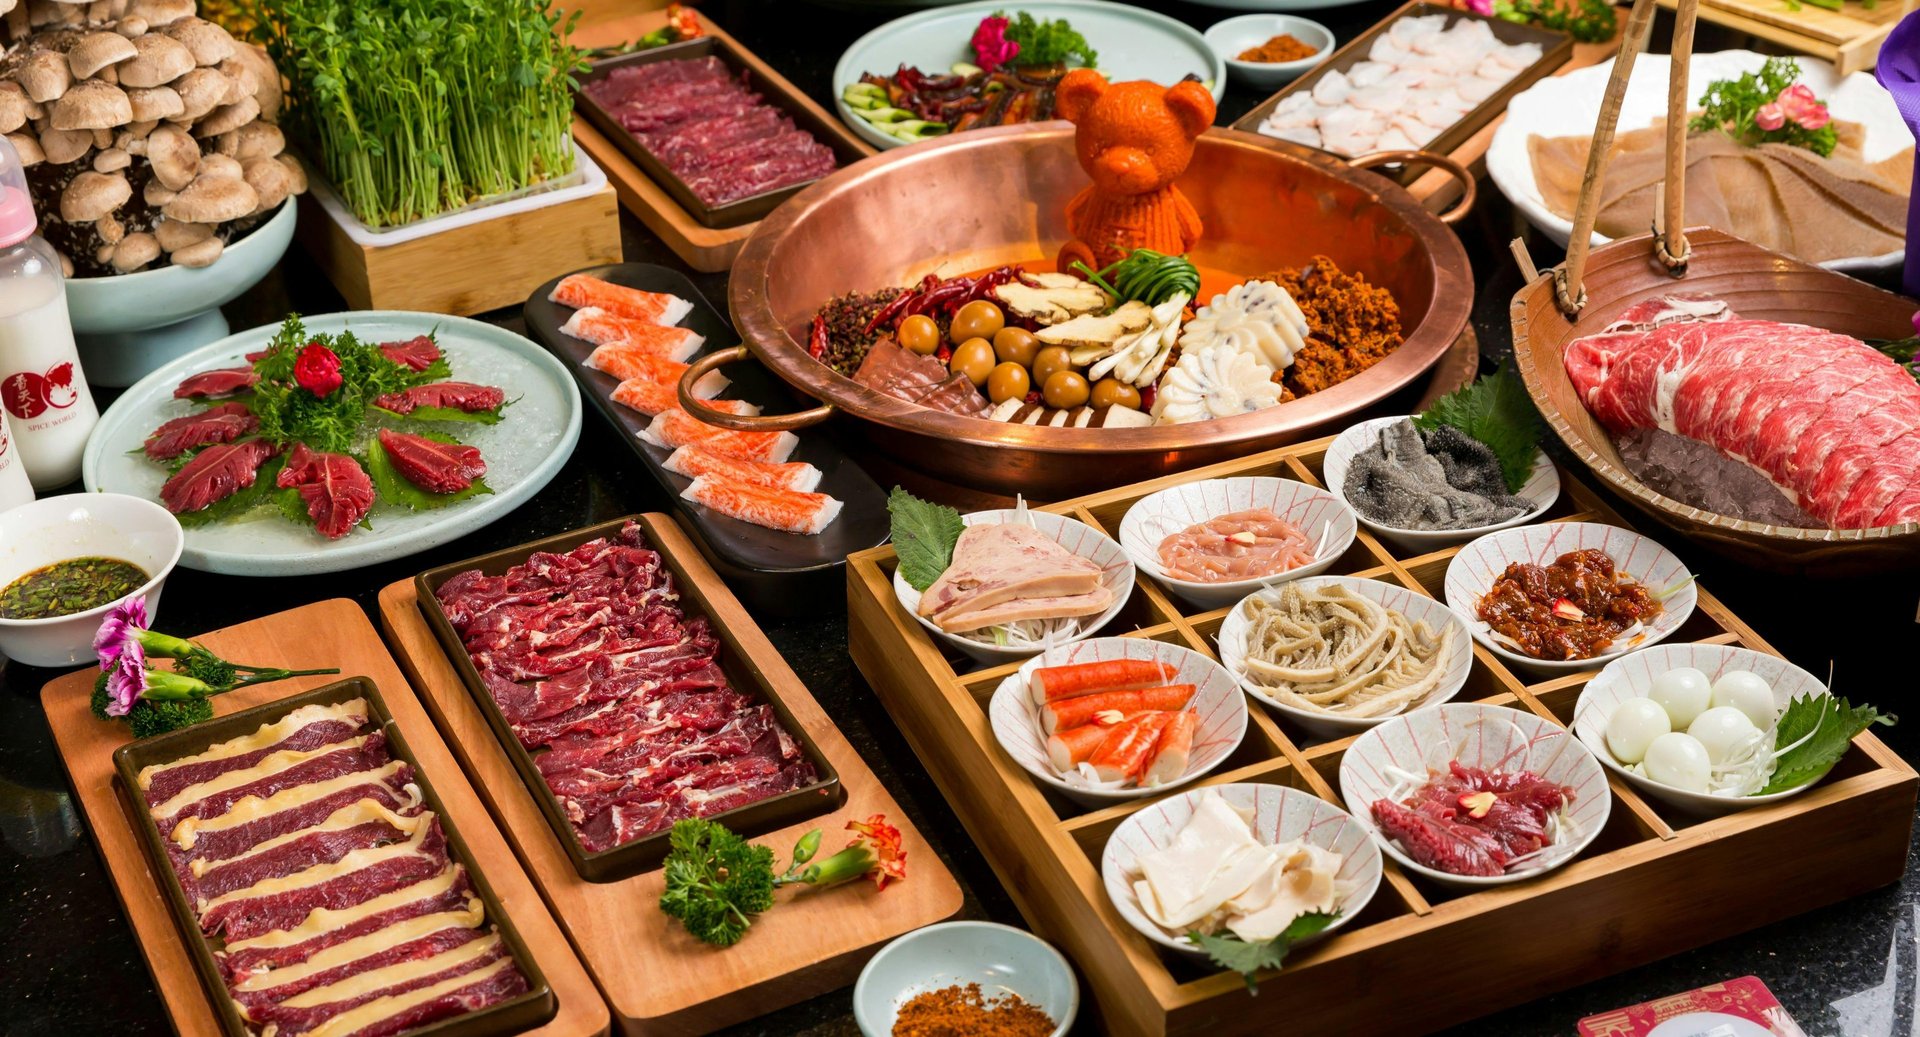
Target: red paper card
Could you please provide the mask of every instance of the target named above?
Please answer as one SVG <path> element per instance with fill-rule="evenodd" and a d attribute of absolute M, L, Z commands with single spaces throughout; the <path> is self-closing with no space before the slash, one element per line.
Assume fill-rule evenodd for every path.
<path fill-rule="evenodd" d="M 1758 977 L 1748 976 L 1582 1019 L 1577 1026 L 1580 1037 L 1807 1037 Z"/>

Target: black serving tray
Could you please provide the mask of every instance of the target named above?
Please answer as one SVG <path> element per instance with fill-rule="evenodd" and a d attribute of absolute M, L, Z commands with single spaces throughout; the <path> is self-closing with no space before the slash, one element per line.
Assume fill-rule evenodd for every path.
<path fill-rule="evenodd" d="M 429 625 L 549 823 L 580 877 L 591 882 L 613 882 L 658 866 L 669 851 L 669 829 L 599 852 L 586 851 L 565 811 L 536 766 L 535 755 L 521 744 L 486 686 L 438 600 L 438 588 L 458 573 L 474 570 L 498 576 L 537 552 L 564 553 L 591 540 L 616 535 L 629 520 L 641 524 L 648 546 L 659 553 L 673 577 L 684 609 L 689 613 L 712 617 L 707 587 L 689 577 L 680 558 L 663 548 L 649 517 L 638 514 L 546 538 L 426 571 L 415 578 L 419 605 Z M 733 631 L 716 622 L 711 626 L 721 645 L 717 660 L 735 689 L 756 693 L 795 740 L 821 777 L 813 784 L 708 817 L 749 838 L 830 812 L 845 803 L 846 793 L 836 770 L 803 726 L 797 722 L 767 676 L 751 663 Z"/>
<path fill-rule="evenodd" d="M 214 955 L 214 939 L 201 933 L 198 919 L 167 855 L 162 835 L 139 792 L 138 773 L 147 766 L 172 762 L 201 752 L 216 743 L 247 735 L 306 705 L 334 705 L 364 697 L 368 704 L 369 726 L 384 731 L 391 755 L 410 764 L 427 809 L 433 812 L 447 837 L 450 857 L 463 866 L 483 903 L 487 921 L 497 928 L 530 987 L 527 993 L 482 1010 L 444 1019 L 404 1032 L 403 1037 L 501 1037 L 534 1029 L 554 1018 L 558 1001 L 536 962 L 414 756 L 370 678 L 354 677 L 180 730 L 128 743 L 115 751 L 113 759 L 125 807 L 145 846 L 152 873 L 173 913 L 212 1005 L 227 1037 L 249 1037 L 252 1033 L 227 990 Z"/>
<path fill-rule="evenodd" d="M 803 103 L 793 90 L 754 76 L 735 43 L 708 35 L 639 52 L 596 61 L 577 77 L 575 108 L 601 133 L 666 191 L 698 222 L 710 228 L 728 228 L 759 220 L 788 198 L 815 181 L 807 180 L 716 206 L 709 206 L 583 88 L 617 69 L 666 61 L 717 57 L 768 104 L 790 117 L 797 126 L 833 151 L 841 167 L 861 159 L 867 154 L 848 143 L 839 132 Z"/>
<path fill-rule="evenodd" d="M 820 428 L 801 431 L 793 460 L 811 463 L 824 473 L 818 490 L 842 501 L 842 513 L 821 534 L 787 534 L 735 519 L 679 497 L 691 481 L 662 467 L 671 451 L 644 442 L 637 434 L 651 419 L 610 399 L 619 379 L 583 365 L 594 345 L 559 332 L 574 311 L 549 300 L 558 278 L 535 289 L 522 311 L 530 335 L 568 364 L 585 395 L 639 458 L 685 518 L 703 552 L 740 595 L 756 605 L 787 614 L 817 607 L 822 596 L 840 593 L 846 556 L 885 543 L 891 531 L 884 490 Z M 693 308 L 680 324 L 706 337 L 700 355 L 739 343 L 728 321 L 683 274 L 658 265 L 627 263 L 576 271 L 633 288 L 672 294 L 688 300 Z M 722 369 L 732 383 L 724 395 L 760 405 L 773 414 L 797 408 L 793 393 L 759 363 L 739 363 Z"/>

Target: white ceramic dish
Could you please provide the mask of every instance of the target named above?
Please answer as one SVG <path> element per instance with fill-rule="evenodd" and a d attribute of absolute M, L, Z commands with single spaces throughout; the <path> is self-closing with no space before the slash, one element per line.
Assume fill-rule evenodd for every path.
<path fill-rule="evenodd" d="M 1343 755 L 1340 771 L 1341 792 L 1347 807 L 1392 858 L 1409 871 L 1449 887 L 1478 888 L 1505 885 L 1538 877 L 1571 861 L 1602 831 L 1610 814 L 1611 794 L 1601 764 L 1572 733 L 1526 710 L 1469 703 L 1452 703 L 1396 717 L 1361 734 Z M 1390 775 L 1394 770 L 1443 769 L 1453 760 L 1472 767 L 1510 771 L 1525 770 L 1574 790 L 1568 812 L 1574 831 L 1522 868 L 1500 876 L 1457 876 L 1418 864 L 1379 831 L 1372 817 L 1372 803 L 1388 797 L 1396 782 Z"/>
<path fill-rule="evenodd" d="M 1205 81 L 1217 102 L 1224 94 L 1227 68 L 1198 31 L 1166 15 L 1106 0 L 1043 0 L 1011 7 L 1002 0 L 979 0 L 911 14 L 882 25 L 856 40 L 837 61 L 831 81 L 834 106 L 841 119 L 861 138 L 881 150 L 905 146 L 907 142 L 880 132 L 846 105 L 841 94 L 865 73 L 890 74 L 904 64 L 932 74 L 947 74 L 955 63 L 975 61 L 970 41 L 978 22 L 998 11 L 1031 13 L 1038 20 L 1067 19 L 1098 54 L 1098 68 L 1112 81 L 1145 79 L 1171 86 L 1191 73 Z"/>
<path fill-rule="evenodd" d="M 1817 781 L 1772 794 L 1741 797 L 1722 796 L 1686 791 L 1630 770 L 1615 759 L 1605 742 L 1605 726 L 1616 708 L 1627 699 L 1645 697 L 1656 676 L 1679 667 L 1696 667 L 1713 680 L 1729 670 L 1748 670 L 1760 676 L 1773 688 L 1775 708 L 1783 711 L 1792 699 L 1828 695 L 1827 687 L 1811 673 L 1779 657 L 1735 646 L 1703 644 L 1659 645 L 1612 662 L 1584 687 L 1576 703 L 1573 730 L 1606 768 L 1618 774 L 1645 795 L 1695 815 L 1719 815 L 1782 801 L 1815 786 Z"/>
<path fill-rule="evenodd" d="M 486 480 L 493 492 L 442 509 L 415 513 L 376 504 L 370 529 L 358 529 L 330 542 L 310 528 L 271 515 L 189 529 L 182 563 L 189 568 L 232 575 L 261 576 L 301 575 L 352 569 L 410 556 L 478 529 L 513 510 L 549 482 L 571 454 L 581 429 L 580 398 L 572 376 L 553 355 L 517 334 L 477 321 L 444 315 L 395 311 L 367 311 L 302 318 L 309 333 L 348 331 L 371 341 L 405 340 L 432 331 L 448 356 L 457 379 L 505 387 L 510 402 L 505 419 L 496 425 L 462 424 L 458 433 L 462 441 L 479 448 L 488 465 Z M 84 486 L 156 500 L 167 471 L 138 452 L 146 436 L 162 421 L 191 412 L 191 404 L 171 398 L 174 387 L 190 373 L 244 363 L 243 355 L 269 344 L 279 328 L 277 324 L 238 333 L 168 364 L 125 392 L 103 416 L 88 443 L 83 460 Z"/>
<path fill-rule="evenodd" d="M 1477 641 L 1508 664 L 1526 671 L 1560 675 L 1595 670 L 1616 659 L 1649 646 L 1669 636 L 1689 619 L 1698 598 L 1691 574 L 1677 556 L 1649 538 L 1621 527 L 1585 522 L 1558 522 L 1508 529 L 1485 535 L 1463 547 L 1449 564 L 1443 585 L 1446 602 L 1464 618 Z M 1476 613 L 1477 602 L 1512 561 L 1548 565 L 1565 553 L 1588 548 L 1603 549 L 1614 561 L 1616 572 L 1629 575 L 1654 593 L 1668 592 L 1661 613 L 1645 623 L 1643 631 L 1628 643 L 1616 642 L 1608 652 L 1581 660 L 1555 661 L 1532 658 L 1496 642 Z"/>
<path fill-rule="evenodd" d="M 1257 89 L 1276 89 L 1310 70 L 1328 57 L 1336 45 L 1336 38 L 1330 29 L 1319 23 L 1299 16 L 1284 14 L 1250 14 L 1227 19 L 1212 25 L 1204 34 L 1205 39 L 1228 69 L 1231 76 L 1245 85 Z M 1284 34 L 1291 35 L 1303 43 L 1316 48 L 1313 54 L 1305 58 L 1284 62 L 1251 62 L 1238 60 L 1236 56 L 1250 48 L 1260 46 L 1273 37 Z"/>
<path fill-rule="evenodd" d="M 1114 539 L 1075 519 L 1032 509 L 996 509 L 963 515 L 963 522 L 969 526 L 1025 521 L 1075 554 L 1093 561 L 1103 569 L 1102 584 L 1113 594 L 1114 601 L 1103 614 L 1079 619 L 1074 634 L 1057 636 L 1052 645 L 1058 647 L 1091 638 L 1116 617 L 1130 599 L 1136 575 L 1134 566 Z M 1046 646 L 1021 647 L 1001 646 L 949 633 L 917 612 L 922 593 L 911 587 L 896 569 L 894 585 L 901 606 L 932 636 L 977 661 L 991 664 L 1029 657 L 1044 651 Z"/>
<path fill-rule="evenodd" d="M 1473 657 L 1472 638 L 1462 617 L 1439 601 L 1389 582 L 1356 577 L 1324 576 L 1301 581 L 1302 587 L 1338 584 L 1401 614 L 1414 623 L 1425 623 L 1436 631 L 1451 627 L 1455 640 L 1444 663 L 1444 677 L 1433 691 L 1395 716 L 1435 706 L 1456 697 L 1470 675 Z M 1247 604 L 1259 596 L 1276 594 L 1271 590 L 1257 591 L 1228 613 L 1217 634 L 1221 662 L 1244 690 L 1314 736 L 1325 739 L 1341 738 L 1383 723 L 1392 717 L 1360 718 L 1310 710 L 1282 701 L 1263 686 L 1246 678 L 1245 655 L 1248 626 Z"/>
<path fill-rule="evenodd" d="M 1193 790 L 1127 816 L 1110 837 L 1102 854 L 1101 871 L 1107 895 L 1129 925 L 1158 945 L 1197 957 L 1203 954 L 1181 935 L 1171 934 L 1146 917 L 1130 885 L 1137 877 L 1136 861 L 1144 853 L 1167 846 L 1191 817 L 1198 795 L 1217 791 L 1231 806 L 1255 811 L 1251 825 L 1255 838 L 1267 845 L 1302 839 L 1340 855 L 1343 864 L 1335 879 L 1346 887 L 1338 906 L 1338 917 L 1317 935 L 1324 936 L 1341 928 L 1362 912 L 1377 890 L 1382 874 L 1382 856 L 1368 829 L 1346 811 L 1311 794 L 1285 786 L 1249 783 L 1231 783 Z"/>
<path fill-rule="evenodd" d="M 1056 1024 L 1050 1037 L 1065 1037 L 1076 1019 L 1079 1002 L 1077 979 L 1064 956 L 1044 940 L 1014 927 L 982 921 L 961 921 L 933 924 L 898 937 L 873 956 L 863 968 L 852 992 L 855 1019 L 864 1037 L 890 1037 L 900 1008 L 918 993 L 977 982 L 988 999 L 1014 994 L 1047 1014 Z"/>
<path fill-rule="evenodd" d="M 1554 137 L 1592 133 L 1613 63 L 1609 62 L 1546 78 L 1514 97 L 1488 148 L 1486 163 L 1489 175 L 1506 197 L 1541 231 L 1564 247 L 1572 231 L 1572 221 L 1550 211 L 1539 189 L 1526 143 L 1530 135 Z M 1833 116 L 1866 126 L 1865 159 L 1875 163 L 1915 143 L 1892 98 L 1867 71 L 1838 77 L 1830 63 L 1806 56 L 1795 56 L 1807 85 L 1828 104 Z M 1620 133 L 1644 128 L 1665 117 L 1671 65 L 1664 55 L 1646 55 L 1636 62 L 1617 123 Z M 1696 100 L 1712 82 L 1758 70 L 1767 57 L 1747 50 L 1693 54 L 1688 73 L 1689 88 Z M 1820 265 L 1849 274 L 1892 270 L 1904 261 L 1904 249 L 1883 255 L 1836 259 Z M 1611 240 L 1596 232 L 1592 239 L 1596 246 Z"/>
<path fill-rule="evenodd" d="M 1189 648 L 1144 638 L 1106 637 L 1075 643 L 1035 657 L 1003 681 L 989 701 L 989 718 L 996 738 L 1004 752 L 1038 780 L 1081 804 L 1097 806 L 1158 795 L 1193 781 L 1217 768 L 1243 741 L 1248 720 L 1246 703 L 1234 678 L 1222 665 Z M 1169 662 L 1179 669 L 1169 684 L 1195 684 L 1195 693 L 1187 708 L 1200 714 L 1186 771 L 1177 780 L 1161 785 L 1121 789 L 1091 789 L 1062 778 L 1051 765 L 1036 706 L 1031 702 L 1029 682 L 1035 668 L 1125 658 Z"/>
<path fill-rule="evenodd" d="M 140 566 L 151 578 L 131 595 L 73 615 L 33 620 L 0 619 L 0 653 L 21 664 L 46 667 L 74 666 L 93 658 L 92 642 L 104 614 L 118 601 L 143 596 L 150 617 L 156 616 L 163 586 L 181 556 L 184 538 L 178 521 L 162 507 L 146 499 L 120 494 L 70 494 L 45 498 L 0 513 L 0 588 L 34 570 L 68 559 L 94 556 L 116 558 Z"/>
<path fill-rule="evenodd" d="M 168 265 L 122 275 L 71 278 L 67 282 L 69 311 L 83 367 L 90 385 L 123 388 L 179 357 L 229 335 L 230 327 L 219 309 L 258 283 L 282 258 L 292 238 L 297 218 L 297 200 L 289 198 L 273 216 L 225 248 L 216 262 L 201 268 Z"/>
<path fill-rule="evenodd" d="M 1412 530 L 1389 526 L 1371 520 L 1350 504 L 1345 495 L 1346 476 L 1353 457 L 1377 444 L 1380 431 L 1397 422 L 1409 419 L 1405 416 L 1372 419 L 1352 426 L 1337 436 L 1327 449 L 1323 462 L 1325 480 L 1330 489 L 1353 509 L 1357 522 L 1376 535 L 1406 552 L 1422 554 L 1465 543 L 1487 533 L 1536 521 L 1558 498 L 1561 488 L 1557 468 L 1543 450 L 1539 453 L 1528 481 L 1516 495 L 1533 502 L 1534 510 L 1500 523 L 1458 530 Z"/>
<path fill-rule="evenodd" d="M 1214 609 L 1237 602 L 1258 588 L 1322 573 L 1350 548 L 1357 530 L 1356 517 L 1346 503 L 1330 492 L 1297 481 L 1272 477 L 1233 477 L 1185 483 L 1152 494 L 1136 502 L 1123 517 L 1118 532 L 1121 545 L 1137 567 L 1151 575 L 1174 595 L 1201 609 Z M 1267 508 L 1301 530 L 1316 548 L 1316 561 L 1273 576 L 1217 583 L 1203 583 L 1164 576 L 1159 557 L 1159 544 L 1168 536 L 1215 517 L 1255 508 Z"/>

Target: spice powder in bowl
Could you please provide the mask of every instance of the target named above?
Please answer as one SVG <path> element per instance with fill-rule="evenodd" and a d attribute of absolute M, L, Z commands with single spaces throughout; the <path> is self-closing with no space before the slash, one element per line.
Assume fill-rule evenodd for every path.
<path fill-rule="evenodd" d="M 1310 57 L 1319 52 L 1317 48 L 1290 34 L 1281 34 L 1272 37 L 1264 43 L 1247 49 L 1238 54 L 1235 60 L 1256 63 L 1281 63 L 1302 60 Z"/>
<path fill-rule="evenodd" d="M 920 992 L 902 1005 L 891 1032 L 892 1037 L 1050 1037 L 1056 1026 L 1051 1016 L 1012 992 L 996 997 L 987 997 L 977 982 Z"/>

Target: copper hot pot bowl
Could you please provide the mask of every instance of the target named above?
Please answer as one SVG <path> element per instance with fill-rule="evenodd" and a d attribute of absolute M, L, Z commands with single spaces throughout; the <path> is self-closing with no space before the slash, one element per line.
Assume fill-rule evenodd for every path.
<path fill-rule="evenodd" d="M 728 291 L 732 319 L 748 350 L 789 385 L 826 404 L 802 414 L 752 419 L 701 409 L 703 419 L 737 428 L 801 427 L 835 415 L 910 470 L 963 486 L 1056 499 L 1199 466 L 1294 442 L 1329 429 L 1420 379 L 1462 334 L 1470 316 L 1473 288 L 1464 248 L 1445 224 L 1396 184 L 1322 154 L 1253 134 L 1216 128 L 1203 135 L 1180 185 L 1206 222 L 1195 263 L 1249 276 L 1306 263 L 1318 253 L 1390 290 L 1400 306 L 1405 343 L 1361 375 L 1307 397 L 1234 418 L 1132 429 L 1078 429 L 1022 426 L 931 410 L 865 388 L 812 358 L 804 346 L 816 310 L 833 296 L 912 284 L 929 272 L 949 275 L 1052 256 L 1066 238 L 1065 203 L 1088 182 L 1074 159 L 1072 125 L 1057 122 L 972 131 L 867 158 L 809 187 L 762 221 L 738 254 Z M 722 351 L 700 370 L 741 357 L 741 351 Z M 1472 201 L 1470 192 L 1449 219 L 1456 219 Z"/>

